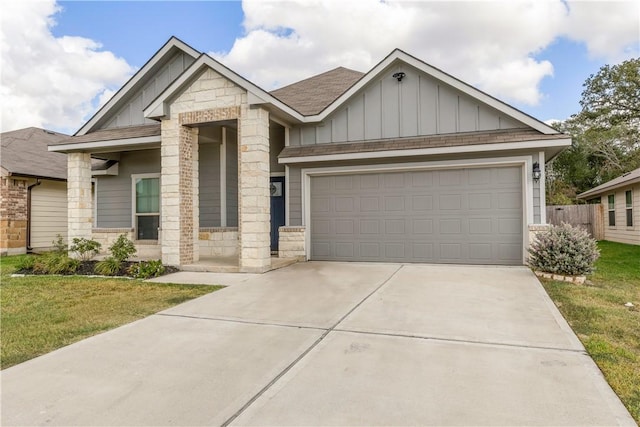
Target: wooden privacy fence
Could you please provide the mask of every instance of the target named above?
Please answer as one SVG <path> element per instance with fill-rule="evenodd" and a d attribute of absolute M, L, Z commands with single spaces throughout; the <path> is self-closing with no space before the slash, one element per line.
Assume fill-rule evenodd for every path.
<path fill-rule="evenodd" d="M 547 223 L 554 225 L 559 225 L 564 222 L 575 226 L 579 226 L 587 230 L 590 235 L 597 240 L 602 240 L 604 237 L 604 213 L 602 204 L 589 204 L 585 205 L 566 205 L 546 206 Z"/>

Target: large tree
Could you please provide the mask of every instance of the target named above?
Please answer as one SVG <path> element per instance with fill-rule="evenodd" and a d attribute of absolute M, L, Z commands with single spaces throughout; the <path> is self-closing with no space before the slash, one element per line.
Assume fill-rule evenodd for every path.
<path fill-rule="evenodd" d="M 551 204 L 560 204 L 575 203 L 577 194 L 616 177 L 628 171 L 640 167 L 640 58 L 634 58 L 613 66 L 605 65 L 597 73 L 590 76 L 585 82 L 580 103 L 582 110 L 563 123 L 555 124 L 558 129 L 571 135 L 573 140 L 572 146 L 559 155 L 551 164 L 548 175 L 547 202 Z"/>

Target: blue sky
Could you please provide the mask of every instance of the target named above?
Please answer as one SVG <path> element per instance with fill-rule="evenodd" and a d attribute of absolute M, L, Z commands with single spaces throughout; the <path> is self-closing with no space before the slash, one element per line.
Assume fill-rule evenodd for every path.
<path fill-rule="evenodd" d="M 25 64 L 24 54 L 3 46 L 3 93 L 15 97 L 14 108 L 24 104 L 25 112 L 18 121 L 18 114 L 3 109 L 3 130 L 30 125 L 72 133 L 173 35 L 200 51 L 208 53 L 267 90 L 343 65 L 366 72 L 394 48 L 398 47 L 542 120 L 563 119 L 578 111 L 583 81 L 603 65 L 639 55 L 640 11 L 637 2 L 570 2 L 562 0 L 503 2 L 380 2 L 375 0 L 310 2 L 298 0 L 287 3 L 272 1 L 203 1 L 189 2 L 167 1 L 45 1 L 50 7 L 13 6 L 24 19 L 41 20 L 46 28 L 34 31 L 36 35 L 22 33 L 18 24 L 6 23 L 1 30 L 8 43 L 28 45 L 34 53 L 31 57 L 56 58 L 48 68 Z M 48 92 L 40 94 L 31 86 L 20 86 L 27 74 L 33 79 L 51 80 Z M 50 107 L 43 106 L 43 97 L 52 102 Z M 67 78 L 78 83 L 69 88 Z"/>

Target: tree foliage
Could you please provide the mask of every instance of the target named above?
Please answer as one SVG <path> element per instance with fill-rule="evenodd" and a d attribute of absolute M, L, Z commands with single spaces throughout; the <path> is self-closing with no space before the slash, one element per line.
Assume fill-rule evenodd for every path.
<path fill-rule="evenodd" d="M 556 128 L 572 136 L 572 146 L 559 155 L 552 163 L 548 172 L 547 204 L 567 204 L 574 203 L 578 194 L 636 168 L 640 167 L 640 58 L 634 58 L 613 66 L 605 65 L 597 73 L 590 76 L 585 82 L 580 103 L 582 110 L 563 123 L 555 123 Z"/>

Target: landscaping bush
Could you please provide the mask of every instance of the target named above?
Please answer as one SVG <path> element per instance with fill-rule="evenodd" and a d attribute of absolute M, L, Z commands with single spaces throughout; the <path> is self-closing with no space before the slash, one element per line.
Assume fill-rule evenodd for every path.
<path fill-rule="evenodd" d="M 15 270 L 18 271 L 29 271 L 33 270 L 36 261 L 36 257 L 31 255 L 26 255 L 19 258 L 15 265 Z"/>
<path fill-rule="evenodd" d="M 59 234 L 56 235 L 56 240 L 52 241 L 52 242 L 54 249 L 55 247 L 54 252 L 61 254 L 64 253 L 66 254 L 68 249 L 68 245 L 64 242 L 63 237 Z"/>
<path fill-rule="evenodd" d="M 154 260 L 150 261 L 144 261 L 131 265 L 128 270 L 128 274 L 132 277 L 140 279 L 146 279 L 159 276 L 165 273 L 165 268 L 160 260 Z"/>
<path fill-rule="evenodd" d="M 594 263 L 599 258 L 599 251 L 595 241 L 584 229 L 564 223 L 559 226 L 552 226 L 548 231 L 539 233 L 529 249 L 529 264 L 532 268 L 544 272 L 566 275 L 584 275 L 592 272 Z"/>
<path fill-rule="evenodd" d="M 91 240 L 83 238 L 73 238 L 73 243 L 69 250 L 76 253 L 82 261 L 86 261 L 91 260 L 94 256 L 98 254 L 101 248 L 101 244 L 95 240 Z"/>
<path fill-rule="evenodd" d="M 64 252 L 63 253 L 56 251 L 49 252 L 34 260 L 32 268 L 33 272 L 39 274 L 72 274 L 76 272 L 80 265 L 80 261 L 71 258 Z"/>
<path fill-rule="evenodd" d="M 127 261 L 131 257 L 135 255 L 137 251 L 132 241 L 127 238 L 125 234 L 121 234 L 116 240 L 109 248 L 112 257 L 121 262 Z"/>
<path fill-rule="evenodd" d="M 94 270 L 97 274 L 109 276 L 113 276 L 117 274 L 120 270 L 122 262 L 114 257 L 110 256 L 99 262 L 95 264 Z"/>

